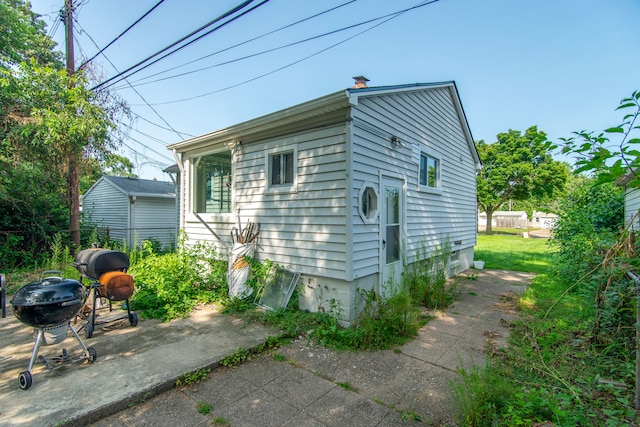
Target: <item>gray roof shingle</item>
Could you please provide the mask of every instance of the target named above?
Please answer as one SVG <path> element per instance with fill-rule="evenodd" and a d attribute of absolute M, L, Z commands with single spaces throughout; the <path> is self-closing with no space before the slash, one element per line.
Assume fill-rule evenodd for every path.
<path fill-rule="evenodd" d="M 174 195 L 175 195 L 175 187 L 173 183 L 164 181 L 160 181 L 143 179 L 104 175 L 104 178 L 110 181 L 130 194 L 132 193 L 143 194 Z"/>

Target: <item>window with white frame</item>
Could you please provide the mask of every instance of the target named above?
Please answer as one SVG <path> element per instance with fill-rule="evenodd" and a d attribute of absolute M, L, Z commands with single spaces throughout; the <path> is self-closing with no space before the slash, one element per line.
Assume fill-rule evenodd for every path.
<path fill-rule="evenodd" d="M 286 152 L 273 153 L 268 156 L 269 168 L 269 183 L 270 187 L 285 186 L 290 186 L 294 184 L 295 156 L 293 151 L 288 151 Z"/>
<path fill-rule="evenodd" d="M 422 186 L 436 189 L 440 187 L 440 160 L 432 156 L 425 153 L 421 153 L 420 158 L 419 183 Z"/>
<path fill-rule="evenodd" d="M 374 184 L 366 182 L 362 186 L 359 193 L 359 200 L 358 211 L 363 221 L 368 224 L 372 224 L 376 222 L 378 214 L 378 194 Z"/>
<path fill-rule="evenodd" d="M 194 160 L 194 211 L 197 213 L 230 213 L 232 208 L 232 152 L 228 150 L 199 157 Z"/>

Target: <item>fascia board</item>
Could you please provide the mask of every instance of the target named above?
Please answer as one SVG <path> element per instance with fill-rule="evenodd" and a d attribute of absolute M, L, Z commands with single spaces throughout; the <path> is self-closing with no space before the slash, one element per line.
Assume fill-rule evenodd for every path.
<path fill-rule="evenodd" d="M 200 136 L 191 139 L 166 146 L 170 150 L 174 149 L 178 152 L 182 152 L 189 151 L 225 141 L 229 141 L 240 138 L 245 138 L 249 135 L 269 130 L 273 128 L 320 115 L 330 111 L 333 111 L 348 105 L 348 100 L 343 90 L 335 93 L 300 104 L 244 122 Z"/>

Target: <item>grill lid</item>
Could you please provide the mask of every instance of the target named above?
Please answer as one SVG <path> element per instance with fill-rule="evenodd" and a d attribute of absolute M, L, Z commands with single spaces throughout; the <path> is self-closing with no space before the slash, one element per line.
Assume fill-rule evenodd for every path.
<path fill-rule="evenodd" d="M 75 262 L 71 264 L 83 275 L 97 280 L 105 273 L 111 271 L 123 271 L 129 268 L 129 259 L 127 254 L 122 252 L 111 250 L 96 248 L 81 250 L 76 257 Z"/>
<path fill-rule="evenodd" d="M 79 281 L 71 279 L 67 279 L 59 277 L 48 277 L 39 281 L 32 282 L 24 286 L 17 291 L 10 302 L 14 306 L 23 306 L 21 307 L 63 303 L 85 298 L 85 288 Z"/>

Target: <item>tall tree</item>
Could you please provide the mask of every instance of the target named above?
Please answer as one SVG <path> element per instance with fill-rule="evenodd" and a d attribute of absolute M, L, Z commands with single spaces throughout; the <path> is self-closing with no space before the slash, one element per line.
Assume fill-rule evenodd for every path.
<path fill-rule="evenodd" d="M 491 144 L 479 140 L 477 147 L 483 167 L 477 178 L 477 195 L 479 207 L 486 212 L 487 218 L 486 234 L 492 234 L 492 221 L 493 213 L 510 200 L 526 200 L 531 197 L 541 198 L 552 195 L 556 191 L 562 188 L 567 178 L 568 172 L 565 166 L 560 162 L 553 160 L 550 150 L 551 145 L 544 132 L 538 131 L 537 127 L 531 126 L 523 135 L 520 131 L 512 130 L 497 135 L 497 141 Z"/>
<path fill-rule="evenodd" d="M 88 89 L 89 85 L 83 72 L 71 76 L 65 71 L 61 56 L 53 50 L 55 43 L 46 36 L 44 23 L 31 11 L 29 3 L 22 0 L 0 0 L 0 29 L 3 35 L 0 39 L 0 209 L 3 213 L 0 223 L 0 264 L 7 261 L 9 253 L 16 253 L 15 259 L 30 262 L 28 254 L 38 253 L 48 246 L 46 239 L 53 233 L 69 227 L 70 199 L 67 181 L 68 163 L 65 154 L 72 150 L 85 159 L 92 157 L 99 160 L 107 157 L 116 149 L 109 132 L 113 129 L 118 106 L 109 106 L 104 92 L 97 95 Z M 61 207 L 67 209 L 67 214 L 63 216 Z M 80 169 L 87 162 L 80 161 Z"/>

